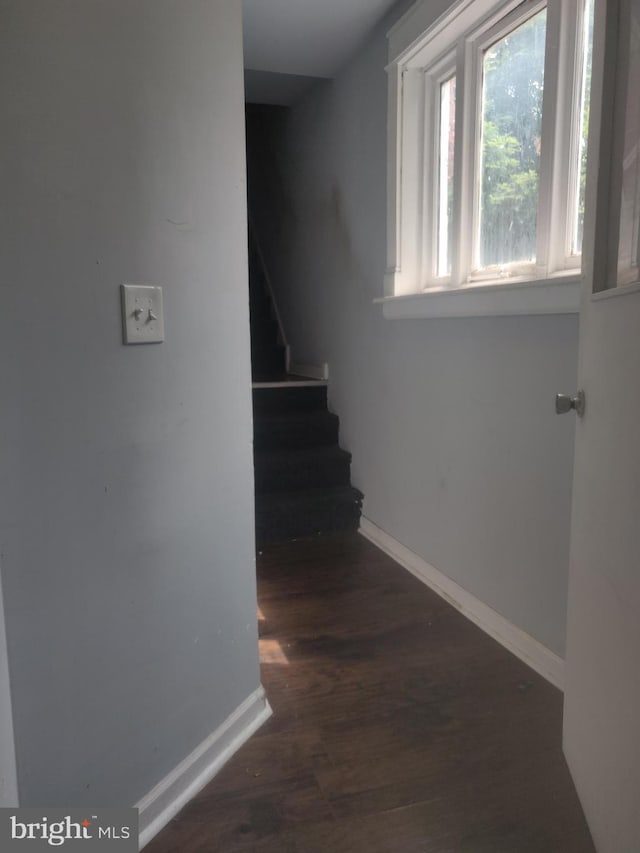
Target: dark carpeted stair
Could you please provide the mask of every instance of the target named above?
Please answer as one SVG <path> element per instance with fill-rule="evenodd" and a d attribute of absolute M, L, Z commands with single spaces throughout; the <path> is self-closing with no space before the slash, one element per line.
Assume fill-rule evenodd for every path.
<path fill-rule="evenodd" d="M 350 529 L 358 529 L 363 494 L 349 484 L 351 455 L 338 446 L 338 417 L 326 409 L 326 385 L 317 384 L 300 387 L 254 388 L 254 445 L 256 512 L 256 540 L 261 544 Z"/>
<path fill-rule="evenodd" d="M 339 422 L 337 416 L 325 410 L 321 411 L 302 412 L 296 411 L 265 414 L 254 417 L 254 450 L 298 449 L 337 445 Z"/>
<path fill-rule="evenodd" d="M 251 350 L 252 365 L 258 365 L 252 369 L 253 381 L 267 381 L 272 377 L 284 377 L 285 369 L 285 351 L 284 347 L 273 344 L 269 345 L 252 345 Z"/>
<path fill-rule="evenodd" d="M 256 540 L 258 544 L 263 544 L 358 528 L 361 511 L 362 494 L 355 488 L 348 486 L 334 487 L 328 488 L 290 491 L 281 491 L 256 495 Z"/>
<path fill-rule="evenodd" d="M 294 383 L 285 374 L 285 351 L 279 340 L 278 329 L 257 251 L 250 248 L 250 289 L 251 355 L 253 382 L 256 538 L 257 545 L 358 528 L 363 494 L 350 485 L 351 455 L 338 446 L 339 419 L 327 409 L 327 386 L 321 382 Z"/>
<path fill-rule="evenodd" d="M 330 487 L 335 486 L 348 486 L 350 482 L 350 472 L 351 454 L 341 449 L 337 445 L 300 449 L 255 450 L 255 492 L 259 494 L 282 490 L 289 490 Z"/>
<path fill-rule="evenodd" d="M 278 414 L 284 412 L 301 412 L 324 411 L 327 407 L 327 383 L 318 382 L 316 383 L 308 383 L 302 387 L 290 386 L 283 384 L 276 387 L 254 387 L 253 394 L 253 407 L 254 415 Z"/>

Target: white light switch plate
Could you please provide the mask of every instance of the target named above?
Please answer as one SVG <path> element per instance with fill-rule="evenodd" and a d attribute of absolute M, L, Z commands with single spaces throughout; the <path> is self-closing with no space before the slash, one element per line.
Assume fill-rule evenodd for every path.
<path fill-rule="evenodd" d="M 123 328 L 123 344 L 131 344 L 157 343 L 164 341 L 164 321 L 162 291 L 161 287 L 124 284 L 121 287 L 121 297 Z"/>

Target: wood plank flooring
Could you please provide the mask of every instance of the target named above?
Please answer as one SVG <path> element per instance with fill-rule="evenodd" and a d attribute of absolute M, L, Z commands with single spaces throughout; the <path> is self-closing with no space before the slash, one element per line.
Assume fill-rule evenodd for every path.
<path fill-rule="evenodd" d="M 235 756 L 219 774 L 145 849 L 150 853 L 482 853 L 593 853 L 594 849 L 561 750 L 562 695 L 362 537 L 352 534 L 265 547 L 258 560 L 262 681 L 274 711 L 274 716 Z"/>

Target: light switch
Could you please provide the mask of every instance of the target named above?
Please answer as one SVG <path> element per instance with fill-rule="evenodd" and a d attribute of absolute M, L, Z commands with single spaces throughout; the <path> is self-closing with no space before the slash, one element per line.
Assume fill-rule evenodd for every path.
<path fill-rule="evenodd" d="M 162 291 L 162 287 L 122 284 L 121 289 L 121 299 L 123 326 L 123 344 L 131 344 L 157 343 L 164 341 L 164 321 Z"/>

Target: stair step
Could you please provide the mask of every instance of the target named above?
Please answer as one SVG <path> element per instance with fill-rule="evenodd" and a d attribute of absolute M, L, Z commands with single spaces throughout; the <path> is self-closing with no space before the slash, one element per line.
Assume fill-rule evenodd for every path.
<path fill-rule="evenodd" d="M 257 388 L 253 389 L 253 405 L 254 415 L 258 416 L 262 414 L 284 412 L 305 412 L 321 410 L 326 410 L 327 402 L 327 386 L 319 383 L 316 385 L 300 387 Z"/>
<path fill-rule="evenodd" d="M 260 318 L 255 318 L 251 320 L 251 348 L 263 346 L 276 346 L 278 343 L 278 329 L 277 322 L 273 319 L 269 317 L 264 317 Z"/>
<path fill-rule="evenodd" d="M 251 345 L 251 356 L 252 374 L 255 382 L 257 376 L 268 376 L 281 375 L 285 373 L 286 365 L 285 347 L 272 345 L 268 346 Z"/>
<path fill-rule="evenodd" d="M 255 490 L 257 494 L 279 491 L 301 490 L 337 486 L 348 486 L 350 481 L 350 472 L 351 454 L 337 446 L 290 451 L 286 450 L 255 451 Z"/>
<path fill-rule="evenodd" d="M 360 491 L 350 486 L 332 488 L 287 492 L 276 492 L 256 496 L 256 540 L 259 545 L 263 544 L 353 529 L 358 529 L 363 496 Z"/>
<path fill-rule="evenodd" d="M 277 357 L 284 356 L 284 347 L 278 344 L 275 337 L 271 340 L 251 340 L 251 353 L 252 359 L 264 361 Z M 254 362 L 258 365 L 259 361 Z"/>
<path fill-rule="evenodd" d="M 337 416 L 327 411 L 294 412 L 261 414 L 254 418 L 254 450 L 288 449 L 293 450 L 318 446 L 337 445 L 339 421 Z"/>
<path fill-rule="evenodd" d="M 351 455 L 338 447 L 339 419 L 327 410 L 327 383 L 253 388 L 256 536 L 257 545 L 358 528 L 363 495 L 350 485 Z M 278 343 L 278 328 L 261 260 L 254 241 L 250 239 L 249 302 L 250 314 L 252 378 L 254 382 L 287 382 L 285 348 Z"/>
<path fill-rule="evenodd" d="M 253 367 L 252 372 L 252 383 L 262 384 L 265 383 L 278 383 L 286 381 L 286 375 L 283 370 L 261 370 Z"/>

